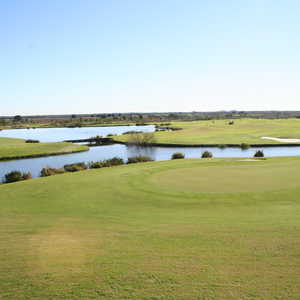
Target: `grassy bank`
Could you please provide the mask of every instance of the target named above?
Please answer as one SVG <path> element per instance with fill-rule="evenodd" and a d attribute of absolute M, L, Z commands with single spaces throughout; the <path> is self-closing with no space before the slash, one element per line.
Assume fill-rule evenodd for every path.
<path fill-rule="evenodd" d="M 271 140 L 261 139 L 266 136 L 281 138 L 300 138 L 300 119 L 278 119 L 274 120 L 258 119 L 236 119 L 231 126 L 229 120 L 205 121 L 183 122 L 172 122 L 171 127 L 183 128 L 181 130 L 157 132 L 155 134 L 155 143 L 163 145 L 209 145 L 232 144 L 239 145 L 243 143 L 252 144 L 280 144 L 280 142 Z M 131 138 L 127 135 L 114 137 L 116 141 L 127 142 Z"/>
<path fill-rule="evenodd" d="M 20 139 L 4 138 L 0 138 L 0 160 L 18 159 L 25 158 L 40 157 L 44 156 L 64 154 L 77 152 L 89 150 L 87 146 L 78 145 L 70 143 L 63 142 L 49 143 L 26 143 L 25 140 Z"/>
<path fill-rule="evenodd" d="M 275 158 L 262 161 L 242 161 L 238 159 L 184 160 L 138 164 L 54 176 L 0 186 L 0 256 L 0 298 L 7 299 L 176 299 L 296 299 L 300 293 L 299 221 L 300 207 L 300 158 Z"/>

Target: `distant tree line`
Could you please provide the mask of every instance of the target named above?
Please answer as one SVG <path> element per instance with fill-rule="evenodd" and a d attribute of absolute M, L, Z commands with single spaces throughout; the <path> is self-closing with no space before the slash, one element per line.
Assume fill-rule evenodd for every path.
<path fill-rule="evenodd" d="M 86 114 L 55 115 L 35 116 L 24 116 L 18 115 L 11 117 L 0 116 L 0 126 L 13 126 L 15 127 L 27 125 L 29 127 L 35 124 L 42 124 L 46 126 L 59 127 L 63 126 L 72 127 L 76 127 L 101 124 L 120 123 L 124 124 L 131 123 L 129 124 L 136 123 L 136 125 L 142 125 L 151 122 L 165 122 L 177 120 L 186 121 L 209 120 L 229 119 L 230 121 L 234 123 L 234 119 L 245 118 L 275 119 L 290 118 L 300 118 L 300 111 L 226 111 L 204 112 L 195 112 L 174 112 L 152 113 L 108 113 Z"/>

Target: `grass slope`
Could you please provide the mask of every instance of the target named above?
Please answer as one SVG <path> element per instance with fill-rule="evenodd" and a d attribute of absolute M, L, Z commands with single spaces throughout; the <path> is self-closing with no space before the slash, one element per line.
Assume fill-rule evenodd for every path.
<path fill-rule="evenodd" d="M 182 122 L 172 122 L 172 127 L 180 127 L 184 130 L 165 132 L 159 132 L 155 133 L 156 143 L 171 144 L 236 144 L 246 143 L 251 144 L 279 144 L 275 141 L 260 138 L 266 136 L 286 138 L 300 138 L 300 119 L 278 119 L 274 120 L 258 119 L 239 119 L 234 121 L 234 125 L 228 125 L 229 120 Z M 114 137 L 117 140 L 126 142 L 129 136 L 126 135 Z"/>
<path fill-rule="evenodd" d="M 237 159 L 183 160 L 138 164 L 60 175 L 0 186 L 0 299 L 174 299 L 178 300 L 213 299 L 298 299 L 300 294 L 300 218 L 300 158 L 273 158 L 265 161 L 241 161 Z M 225 186 L 223 179 L 229 174 L 234 177 L 227 179 Z M 207 171 L 209 180 L 204 180 Z M 279 184 L 280 174 L 284 174 Z M 272 184 L 273 173 L 276 179 Z"/>
<path fill-rule="evenodd" d="M 88 147 L 69 143 L 62 142 L 52 143 L 25 143 L 25 140 L 20 139 L 4 138 L 0 138 L 0 160 L 8 159 L 21 158 L 32 157 L 45 156 L 57 154 L 61 154 L 88 150 Z"/>

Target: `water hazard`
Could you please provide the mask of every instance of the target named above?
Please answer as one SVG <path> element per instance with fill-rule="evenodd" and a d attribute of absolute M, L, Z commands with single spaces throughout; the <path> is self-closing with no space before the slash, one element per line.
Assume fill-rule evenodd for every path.
<path fill-rule="evenodd" d="M 256 151 L 262 149 L 267 157 L 278 156 L 295 156 L 300 155 L 300 146 L 291 147 L 285 146 L 277 147 L 255 148 L 255 147 L 244 150 L 238 147 L 234 148 L 228 148 L 222 149 L 214 147 L 190 147 L 186 148 L 176 147 L 143 147 L 129 146 L 119 144 L 96 147 L 91 147 L 89 151 L 85 152 L 47 157 L 36 158 L 8 161 L 0 162 L 0 179 L 7 173 L 14 170 L 18 170 L 32 173 L 33 177 L 38 177 L 42 168 L 47 167 L 60 168 L 67 164 L 79 162 L 87 162 L 109 159 L 116 156 L 122 158 L 126 161 L 128 157 L 139 155 L 146 155 L 155 160 L 169 160 L 174 152 L 180 152 L 184 153 L 186 158 L 200 158 L 203 151 L 208 151 L 212 152 L 214 157 L 252 157 Z M 120 134 L 130 130 L 149 131 L 154 131 L 154 126 L 120 126 L 116 127 L 97 127 L 75 128 L 62 128 L 19 130 L 6 130 L 0 132 L 0 137 L 8 137 L 38 139 L 41 141 L 60 141 L 69 139 L 88 138 L 92 136 L 99 135 L 105 136 L 110 133 L 115 134 Z"/>

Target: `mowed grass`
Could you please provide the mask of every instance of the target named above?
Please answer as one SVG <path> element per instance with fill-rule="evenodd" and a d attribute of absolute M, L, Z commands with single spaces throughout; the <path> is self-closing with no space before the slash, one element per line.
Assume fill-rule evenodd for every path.
<path fill-rule="evenodd" d="M 147 163 L 92 170 L 37 179 L 0 186 L 0 299 L 180 299 L 299 299 L 300 291 L 300 157 L 288 158 L 274 158 L 263 161 L 248 161 L 237 159 L 197 159 Z"/>
<path fill-rule="evenodd" d="M 300 119 L 278 119 L 274 120 L 258 119 L 238 119 L 234 121 L 234 125 L 229 125 L 229 120 L 181 122 L 172 122 L 171 127 L 178 127 L 184 129 L 179 131 L 157 132 L 155 133 L 156 143 L 173 144 L 190 144 L 194 145 L 201 144 L 239 144 L 243 143 L 254 144 L 278 144 L 279 142 L 260 138 L 265 136 L 281 138 L 300 138 Z M 129 135 L 124 135 L 115 137 L 116 140 L 124 141 L 128 141 Z"/>
<path fill-rule="evenodd" d="M 88 147 L 65 142 L 47 143 L 27 143 L 22 139 L 4 138 L 0 138 L 0 159 L 9 159 L 25 157 L 43 156 L 44 155 L 59 154 L 75 152 L 88 150 Z"/>

